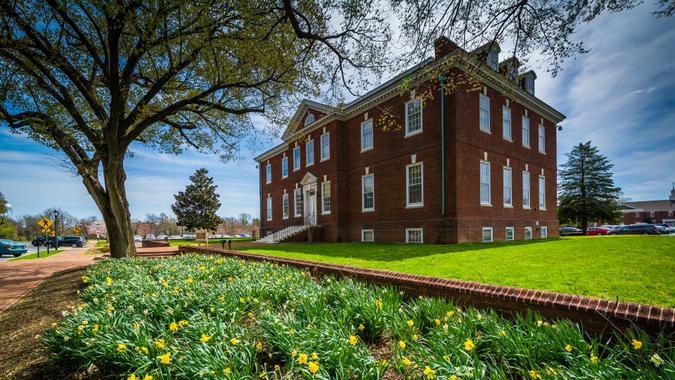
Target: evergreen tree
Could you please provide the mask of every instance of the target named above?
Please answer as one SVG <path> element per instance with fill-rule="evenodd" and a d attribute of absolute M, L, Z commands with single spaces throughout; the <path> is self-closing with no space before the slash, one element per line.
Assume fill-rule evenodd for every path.
<path fill-rule="evenodd" d="M 611 169 L 613 166 L 606 157 L 600 154 L 598 149 L 589 141 L 575 146 L 567 155 L 567 162 L 560 167 L 559 201 L 558 214 L 561 222 L 570 221 L 575 221 L 580 223 L 584 234 L 586 234 L 589 221 L 601 221 L 612 222 L 620 218 L 619 199 L 621 189 L 614 185 Z"/>
<path fill-rule="evenodd" d="M 208 170 L 203 168 L 196 171 L 190 178 L 192 183 L 188 185 L 185 190 L 180 192 L 174 196 L 176 201 L 172 207 L 173 212 L 177 217 L 178 224 L 185 227 L 190 230 L 198 229 L 213 230 L 223 221 L 215 214 L 220 207 L 219 196 L 216 192 L 217 186 L 213 184 L 213 178 L 208 176 Z"/>

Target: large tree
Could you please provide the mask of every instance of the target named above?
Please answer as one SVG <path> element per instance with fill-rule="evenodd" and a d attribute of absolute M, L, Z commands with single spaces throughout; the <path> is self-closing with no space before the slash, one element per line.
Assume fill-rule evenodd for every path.
<path fill-rule="evenodd" d="M 600 154 L 599 150 L 589 142 L 577 144 L 568 154 L 566 163 L 562 164 L 559 173 L 559 205 L 558 210 L 559 218 L 562 222 L 573 221 L 579 222 L 585 236 L 589 222 L 598 221 L 613 222 L 620 218 L 619 197 L 621 190 L 614 185 L 611 169 L 613 166 L 606 157 Z"/>
<path fill-rule="evenodd" d="M 589 21 L 604 11 L 621 11 L 640 2 L 635 0 L 547 0 L 531 1 L 455 0 L 431 2 L 418 0 L 2 0 L 0 10 L 0 123 L 64 153 L 94 200 L 106 223 L 113 258 L 135 254 L 126 190 L 124 160 L 133 146 L 142 145 L 177 154 L 187 147 L 231 158 L 253 127 L 248 115 L 259 112 L 279 126 L 296 96 L 332 93 L 338 83 L 351 91 L 391 67 L 388 20 L 400 15 L 401 34 L 408 45 L 398 56 L 412 61 L 429 52 L 433 39 L 445 33 L 467 49 L 488 42 L 514 41 L 513 53 L 520 56 L 539 51 L 555 71 L 564 58 L 583 51 L 581 44 L 570 39 L 578 23 Z M 671 1 L 661 0 L 661 16 L 673 14 Z"/>
<path fill-rule="evenodd" d="M 178 224 L 190 230 L 203 229 L 209 231 L 214 230 L 223 220 L 216 214 L 221 205 L 219 201 L 219 195 L 216 191 L 217 187 L 213 182 L 213 178 L 208 176 L 208 170 L 203 168 L 197 170 L 190 178 L 191 183 L 187 185 L 185 191 L 180 192 L 174 196 L 176 201 L 172 206 L 172 210 L 177 217 Z"/>

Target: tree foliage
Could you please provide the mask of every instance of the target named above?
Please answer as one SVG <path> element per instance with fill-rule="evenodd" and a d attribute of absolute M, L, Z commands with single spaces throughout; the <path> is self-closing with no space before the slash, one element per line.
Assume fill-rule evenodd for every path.
<path fill-rule="evenodd" d="M 8 202 L 6 198 L 2 192 L 0 192 L 0 224 L 3 224 L 5 221 L 6 215 L 8 212 Z"/>
<path fill-rule="evenodd" d="M 567 162 L 561 165 L 559 185 L 559 203 L 558 212 L 561 222 L 571 221 L 580 223 L 585 235 L 589 222 L 596 221 L 613 222 L 619 219 L 621 215 L 619 207 L 619 198 L 621 191 L 614 183 L 611 170 L 613 166 L 606 157 L 600 154 L 599 150 L 589 142 L 577 144 L 567 155 Z"/>
<path fill-rule="evenodd" d="M 213 184 L 213 178 L 208 176 L 208 170 L 203 168 L 196 171 L 190 178 L 191 184 L 187 185 L 186 190 L 180 192 L 174 196 L 176 201 L 172 206 L 172 210 L 177 217 L 178 224 L 185 227 L 189 230 L 202 229 L 212 231 L 223 221 L 216 213 L 220 207 L 219 196 L 216 192 L 217 186 Z"/>

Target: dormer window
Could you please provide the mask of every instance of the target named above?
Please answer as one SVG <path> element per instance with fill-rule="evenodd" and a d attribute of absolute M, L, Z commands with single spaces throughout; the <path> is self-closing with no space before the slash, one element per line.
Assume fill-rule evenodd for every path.
<path fill-rule="evenodd" d="M 488 65 L 494 70 L 496 71 L 498 70 L 499 58 L 499 50 L 495 48 L 493 48 L 489 51 L 488 55 L 487 60 Z"/>
<path fill-rule="evenodd" d="M 534 79 L 532 76 L 528 76 L 526 77 L 525 78 L 525 90 L 532 95 L 534 95 Z"/>
<path fill-rule="evenodd" d="M 307 117 L 306 115 L 304 126 L 306 127 L 310 125 L 316 121 L 315 117 L 312 113 L 308 113 Z"/>

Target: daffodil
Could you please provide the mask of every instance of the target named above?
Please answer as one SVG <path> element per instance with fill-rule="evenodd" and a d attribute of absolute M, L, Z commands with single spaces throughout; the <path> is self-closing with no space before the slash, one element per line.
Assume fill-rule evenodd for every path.
<path fill-rule="evenodd" d="M 353 335 L 350 335 L 349 339 L 349 343 L 351 346 L 355 346 L 358 342 L 358 337 Z"/>
<path fill-rule="evenodd" d="M 154 342 L 155 348 L 160 349 L 162 349 L 166 347 L 165 343 L 163 338 L 156 341 Z"/>
<path fill-rule="evenodd" d="M 95 333 L 99 331 L 99 329 L 100 325 L 98 324 L 94 324 L 91 330 L 92 333 Z"/>
<path fill-rule="evenodd" d="M 153 376 L 149 375 L 146 374 L 143 378 L 143 380 L 153 380 Z"/>
<path fill-rule="evenodd" d="M 227 367 L 223 369 L 223 373 L 226 377 L 227 376 L 231 374 L 231 369 L 228 367 Z"/>
<path fill-rule="evenodd" d="M 134 373 L 130 374 L 127 378 L 127 380 L 135 380 L 137 379 Z"/>
<path fill-rule="evenodd" d="M 657 367 L 659 367 L 664 363 L 662 358 L 657 354 L 655 353 L 650 357 L 650 361 Z"/>
<path fill-rule="evenodd" d="M 263 343 L 259 341 L 258 341 L 255 346 L 256 350 L 258 351 L 262 351 L 263 347 Z"/>
<path fill-rule="evenodd" d="M 311 374 L 314 375 L 319 371 L 319 364 L 318 362 L 310 361 L 308 364 L 308 368 Z"/>
<path fill-rule="evenodd" d="M 375 302 L 375 305 L 376 309 L 381 309 L 382 307 L 382 301 L 381 299 L 377 299 Z"/>
<path fill-rule="evenodd" d="M 568 344 L 564 347 L 565 351 L 570 352 L 573 350 L 573 346 L 572 346 L 569 344 Z"/>
<path fill-rule="evenodd" d="M 439 319 L 435 319 L 435 321 L 434 321 L 436 326 L 440 326 L 441 324 L 441 320 Z"/>
<path fill-rule="evenodd" d="M 85 275 L 82 275 L 81 278 L 83 283 L 85 283 L 85 284 L 89 282 L 89 277 Z"/>
<path fill-rule="evenodd" d="M 200 342 L 204 344 L 208 343 L 208 342 L 211 338 L 211 337 L 203 333 L 200 337 Z"/>
<path fill-rule="evenodd" d="M 475 344 L 474 343 L 471 339 L 467 339 L 464 343 L 464 347 L 466 351 L 471 351 L 475 348 Z"/>
<path fill-rule="evenodd" d="M 593 355 L 592 355 L 590 359 L 593 364 L 595 364 L 599 363 L 600 359 L 597 356 Z"/>
<path fill-rule="evenodd" d="M 549 375 L 557 375 L 557 373 L 555 369 L 551 367 L 548 367 L 546 371 L 546 374 Z"/>
<path fill-rule="evenodd" d="M 500 330 L 499 335 L 502 337 L 506 337 L 507 335 L 507 334 L 504 330 Z"/>
<path fill-rule="evenodd" d="M 179 327 L 177 323 L 173 322 L 172 321 L 169 325 L 169 330 L 173 332 L 174 332 L 178 331 Z"/>
<path fill-rule="evenodd" d="M 314 360 L 318 360 L 319 358 L 318 354 L 316 352 L 312 352 L 314 353 L 311 353 L 311 358 Z"/>
<path fill-rule="evenodd" d="M 404 366 L 410 366 L 411 364 L 410 358 L 409 360 L 406 356 L 402 357 L 401 362 Z"/>
<path fill-rule="evenodd" d="M 398 343 L 398 347 L 402 349 L 405 349 L 406 348 L 406 344 L 405 341 L 399 341 Z"/>
<path fill-rule="evenodd" d="M 159 359 L 161 364 L 169 364 L 171 360 L 171 352 L 168 352 L 163 355 L 157 357 Z"/>
<path fill-rule="evenodd" d="M 435 377 L 435 371 L 428 366 L 427 365 L 423 371 L 423 373 L 427 379 L 434 379 Z"/>
<path fill-rule="evenodd" d="M 358 330 L 361 331 L 362 331 L 366 328 L 365 327 L 363 324 L 359 324 L 358 326 Z"/>
<path fill-rule="evenodd" d="M 119 343 L 116 350 L 121 353 L 126 351 L 127 348 L 125 344 L 120 343 L 120 345 Z"/>
<path fill-rule="evenodd" d="M 307 355 L 303 353 L 300 353 L 298 356 L 297 361 L 299 365 L 302 365 L 307 363 L 308 359 Z"/>
<path fill-rule="evenodd" d="M 180 320 L 178 323 L 179 327 L 184 327 L 188 325 L 188 321 L 186 320 Z"/>
<path fill-rule="evenodd" d="M 538 379 L 542 379 L 541 375 L 535 370 L 530 370 L 529 373 L 530 378 L 540 380 Z"/>
<path fill-rule="evenodd" d="M 111 277 L 106 277 L 106 279 L 105 280 L 107 285 L 110 286 L 112 285 L 113 281 Z"/>
<path fill-rule="evenodd" d="M 233 337 L 230 341 L 230 342 L 232 345 L 236 345 L 240 342 L 239 341 L 238 339 Z"/>
<path fill-rule="evenodd" d="M 414 321 L 412 320 L 408 320 L 407 323 L 408 327 L 412 328 L 414 325 Z"/>
<path fill-rule="evenodd" d="M 641 349 L 643 345 L 642 341 L 634 339 L 633 339 L 631 343 L 632 347 L 636 350 L 637 350 Z"/>
<path fill-rule="evenodd" d="M 453 375 L 450 376 L 450 380 L 459 380 L 460 378 L 453 374 Z"/>
<path fill-rule="evenodd" d="M 455 311 L 447 311 L 446 316 L 449 318 L 453 317 L 455 313 L 453 312 Z"/>

